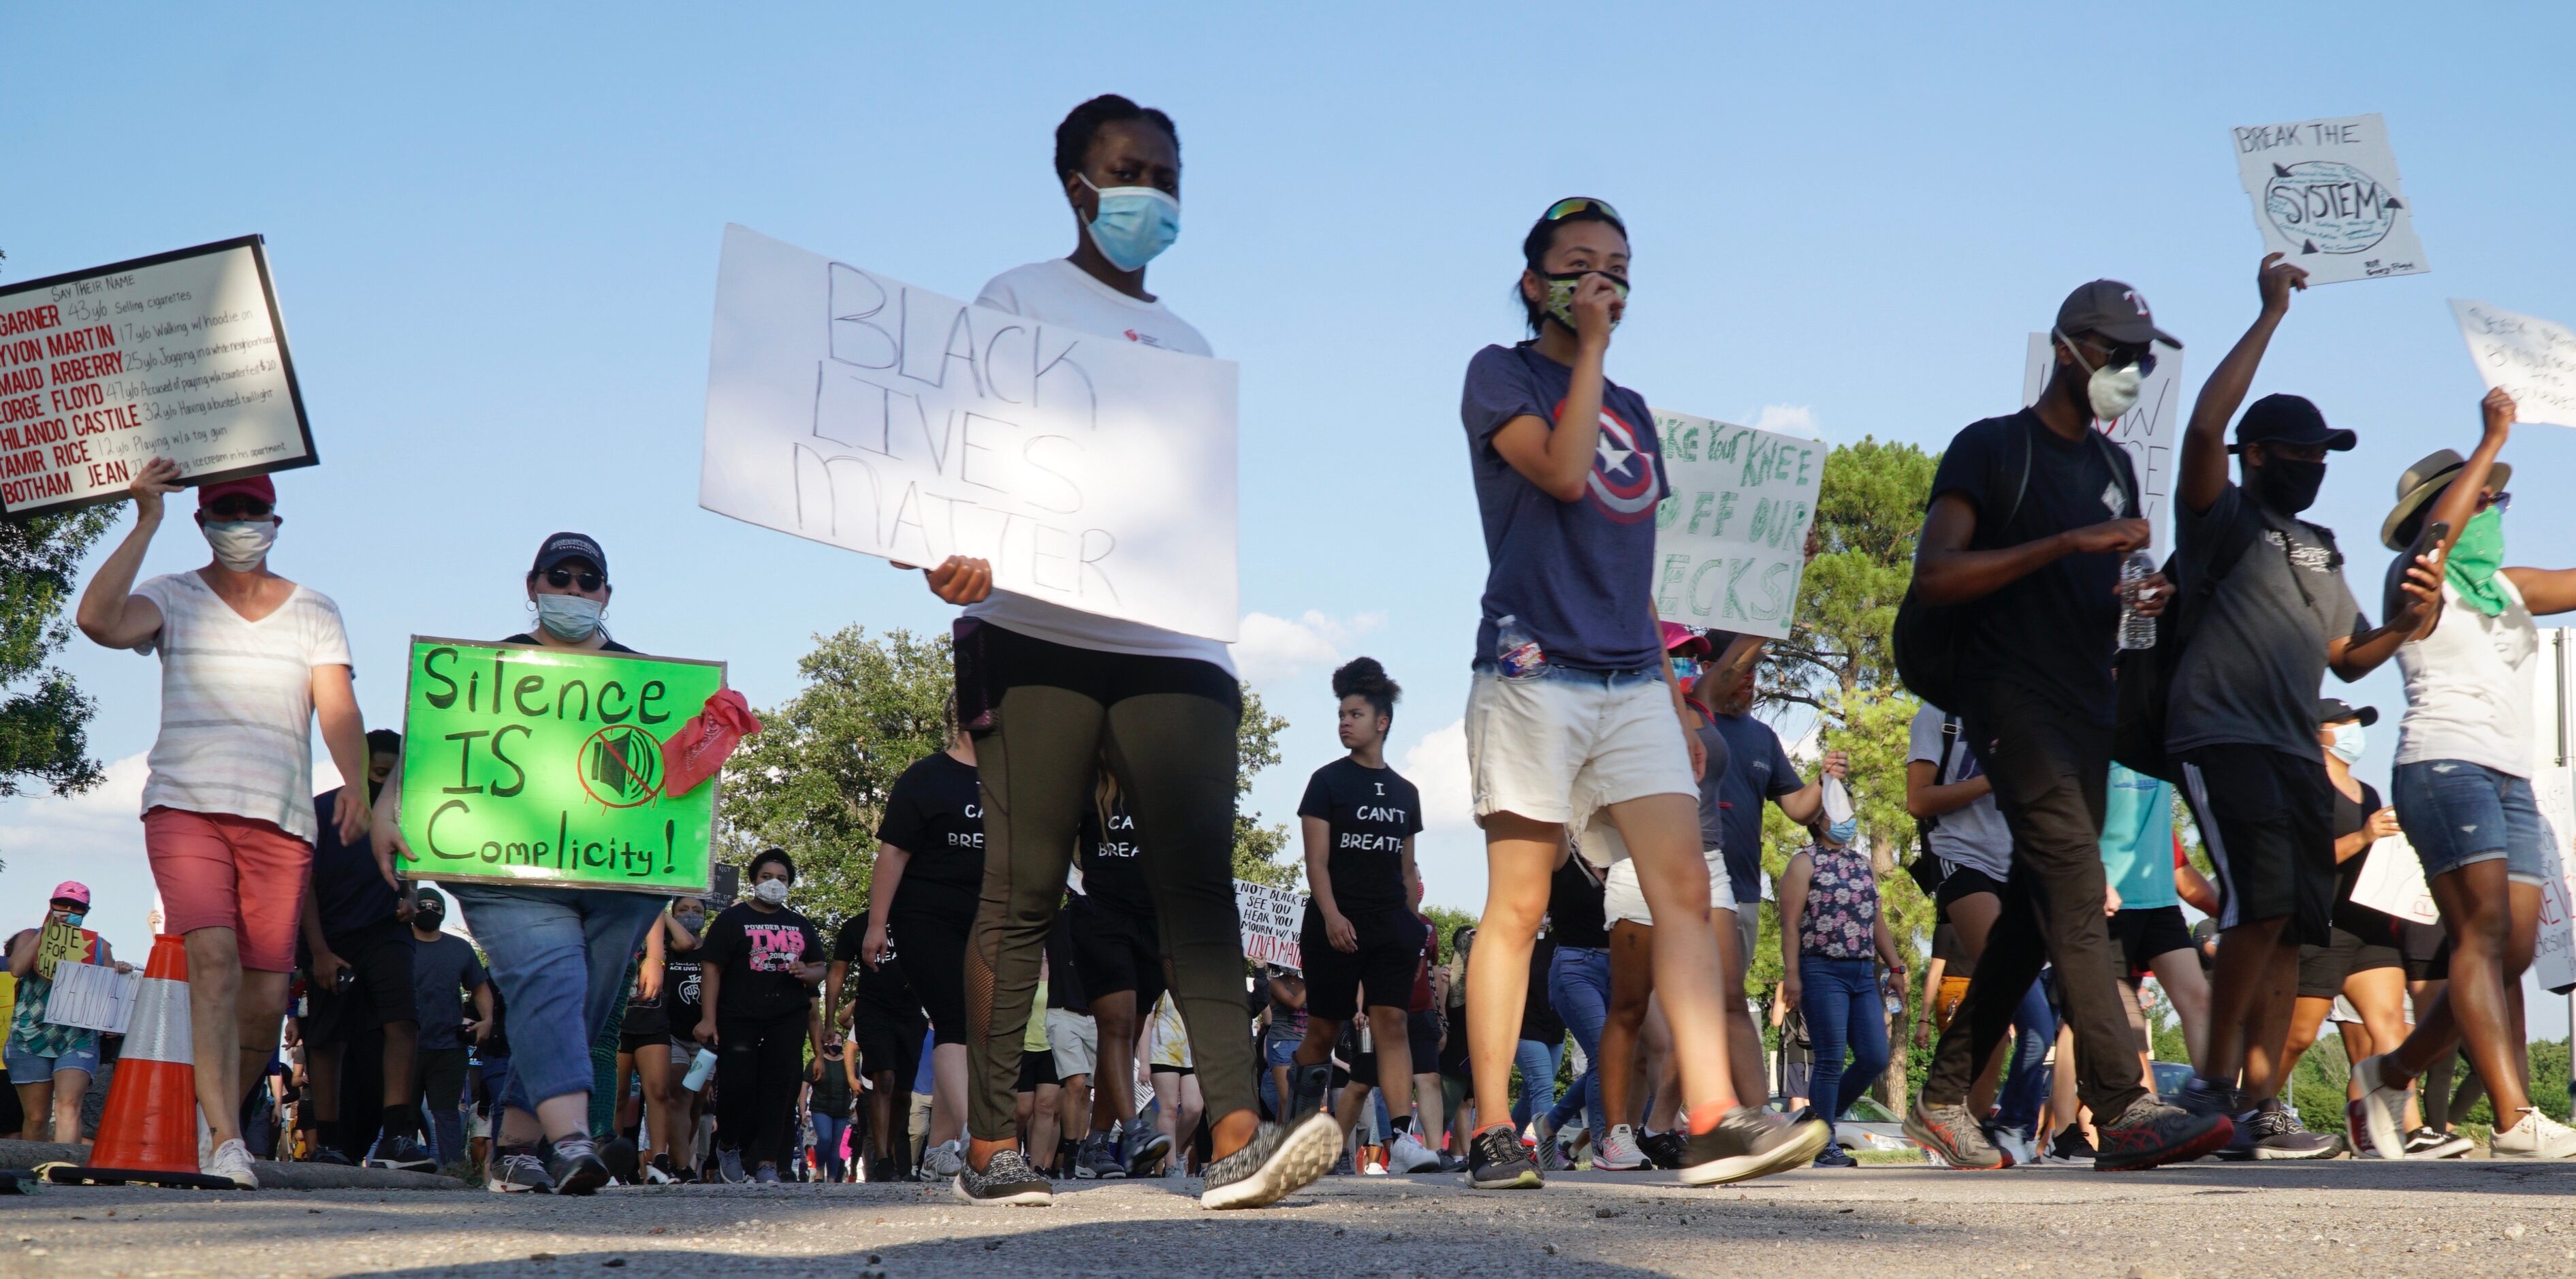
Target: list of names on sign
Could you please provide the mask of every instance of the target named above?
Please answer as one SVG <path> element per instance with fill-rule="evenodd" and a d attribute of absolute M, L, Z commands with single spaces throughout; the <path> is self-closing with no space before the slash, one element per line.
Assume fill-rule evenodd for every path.
<path fill-rule="evenodd" d="M 145 461 L 170 457 L 191 484 L 315 463 L 316 459 L 258 238 L 248 237 L 0 288 L 0 510 L 13 515 L 119 499 Z"/>

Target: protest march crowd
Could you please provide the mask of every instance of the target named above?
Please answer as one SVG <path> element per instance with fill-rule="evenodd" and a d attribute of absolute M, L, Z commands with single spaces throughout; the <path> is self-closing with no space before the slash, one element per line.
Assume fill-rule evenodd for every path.
<path fill-rule="evenodd" d="M 1934 1045 L 1901 1131 L 1934 1164 L 1973 1170 L 2055 1159 L 2122 1171 L 2196 1160 L 2458 1157 L 2457 1060 L 2494 1106 L 2493 1158 L 2569 1158 L 2576 1136 L 2531 1101 L 2521 987 L 2554 854 L 2531 789 L 2536 617 L 2576 610 L 2576 571 L 2506 563 L 2511 396 L 2399 476 L 2379 540 L 2393 554 L 2376 611 L 2354 598 L 2336 533 L 2301 517 L 2354 437 L 2296 394 L 2241 401 L 2309 273 L 2274 253 L 2256 271 L 2257 317 L 2203 384 L 2179 449 L 2173 557 L 2156 565 L 2130 456 L 2104 438 L 2174 339 L 2126 283 L 2081 283 L 2057 311 L 2037 401 L 1962 428 L 1939 459 L 1892 644 L 1917 713 L 1901 785 L 1923 845 L 1910 867 L 1941 923 L 1928 961 L 1891 932 L 1839 749 L 1802 766 L 1754 708 L 1765 637 L 1660 620 L 1651 584 L 1663 471 L 1648 398 L 1605 375 L 1632 282 L 1630 226 L 1608 202 L 1579 196 L 1546 207 L 1520 245 L 1526 340 L 1485 346 L 1467 361 L 1460 411 L 1489 566 L 1474 643 L 1464 737 L 1489 886 L 1479 921 L 1444 939 L 1422 908 L 1420 794 L 1384 757 L 1402 690 L 1373 658 L 1333 672 L 1339 756 L 1315 769 L 1297 810 L 1307 892 L 1297 969 L 1246 963 L 1232 878 L 1241 687 L 1226 643 L 997 589 L 992 564 L 962 555 L 917 570 L 957 616 L 946 747 L 912 762 L 882 801 L 866 912 L 826 923 L 795 909 L 796 859 L 770 848 L 738 868 L 745 891 L 640 891 L 583 880 L 431 872 L 402 733 L 362 723 L 341 614 L 329 597 L 266 567 L 290 505 L 265 473 L 195 487 L 206 567 L 135 581 L 184 475 L 166 458 L 132 474 L 133 529 L 86 584 L 76 623 L 93 642 L 159 657 L 162 710 L 141 815 L 166 938 L 183 938 L 203 1172 L 255 1188 L 254 1155 L 477 1174 L 492 1191 L 586 1195 L 613 1183 L 939 1180 L 970 1204 L 1046 1204 L 1057 1180 L 1192 1175 L 1207 1208 L 1263 1207 L 1330 1173 L 1458 1174 L 1476 1190 L 1539 1189 L 1552 1171 L 1664 1172 L 1692 1187 L 1855 1163 L 1855 1108 L 1910 1032 Z M 1200 357 L 1213 346 L 1145 281 L 1179 231 L 1180 145 L 1172 119 L 1113 94 L 1078 105 L 1055 132 L 1054 172 L 1079 228 L 1073 253 L 994 276 L 978 305 Z M 62 964 L 116 965 L 71 881 L 7 948 L 15 998 L 5 1056 L 26 1137 L 72 1140 L 117 1036 L 45 1019 Z M 493 642 L 505 655 L 643 657 L 610 634 L 608 549 L 578 531 L 544 535 L 523 579 L 533 624 Z M 1746 978 L 1759 942 L 1766 804 L 1806 834 L 1773 883 L 1783 973 L 1770 1018 L 1800 1028 L 1806 1064 L 1777 1071 Z M 2352 1054 L 2349 1138 L 2306 1129 L 2283 1085 L 2331 1015 Z M 2419 859 L 2441 922 L 2402 921 L 2352 898 L 2369 849 L 2401 831 Z M 2382 711 L 2324 695 L 2393 659 L 2405 677 L 2385 791 L 2351 771 Z M 2182 1023 L 2189 1071 L 2158 1081 L 2140 998 L 2151 976 Z M 659 760 L 593 752 L 592 794 L 631 784 Z M 312 724 L 346 784 L 313 794 Z M 2177 792 L 2215 873 L 2183 856 Z M 1893 1026 L 1918 980 L 1927 1016 Z"/>

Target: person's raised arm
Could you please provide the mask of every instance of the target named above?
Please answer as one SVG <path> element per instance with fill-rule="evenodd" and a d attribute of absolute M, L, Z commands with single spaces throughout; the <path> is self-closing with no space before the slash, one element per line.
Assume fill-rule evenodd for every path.
<path fill-rule="evenodd" d="M 2114 519 L 1993 550 L 1968 550 L 1977 528 L 1977 506 L 1959 491 L 1945 491 L 1933 500 L 1924 520 L 1914 564 L 1913 593 L 1923 605 L 1948 605 L 1969 602 L 1991 594 L 2067 555 L 2087 553 L 2122 553 L 2147 544 L 2151 535 L 2145 519 Z"/>
<path fill-rule="evenodd" d="M 12 938 L 8 950 L 8 968 L 13 977 L 22 980 L 32 973 L 41 938 L 41 928 L 23 931 Z"/>
<path fill-rule="evenodd" d="M 2304 289 L 2308 272 L 2283 260 L 2284 253 L 2266 254 L 2257 273 L 2261 307 L 2256 320 L 2210 374 L 2197 398 L 2185 433 L 2180 468 L 2179 500 L 2194 513 L 2206 512 L 2228 486 L 2225 432 L 2248 391 L 2271 338 L 2287 311 L 2292 290 Z"/>
<path fill-rule="evenodd" d="M 666 953 L 684 953 L 698 950 L 700 943 L 696 936 L 680 926 L 678 920 L 666 910 L 660 918 L 660 926 L 664 929 Z"/>
<path fill-rule="evenodd" d="M 882 842 L 873 867 L 870 888 L 869 922 L 862 942 L 862 959 L 872 971 L 880 967 L 887 942 L 887 914 L 908 866 L 909 851 Z"/>
<path fill-rule="evenodd" d="M 1802 993 L 1802 983 L 1799 968 L 1799 934 L 1803 920 L 1805 900 L 1813 873 L 1812 859 L 1804 850 L 1792 855 L 1775 885 L 1783 966 L 1782 999 L 1791 1007 L 1799 1004 Z"/>
<path fill-rule="evenodd" d="M 1775 801 L 1785 816 L 1802 825 L 1814 818 L 1822 810 L 1823 798 L 1822 780 L 1826 777 L 1846 778 L 1848 774 L 1848 754 L 1841 750 L 1826 750 L 1816 779 L 1798 790 L 1779 796 Z"/>
<path fill-rule="evenodd" d="M 158 635 L 164 622 L 156 603 L 131 593 L 144 555 L 165 514 L 165 496 L 179 488 L 179 467 L 166 459 L 155 458 L 146 463 L 129 486 L 136 511 L 136 525 L 92 577 L 76 607 L 75 622 L 86 636 L 103 647 L 130 649 Z"/>
<path fill-rule="evenodd" d="M 335 821 L 343 845 L 356 845 L 371 827 L 371 814 L 365 792 L 369 761 L 363 718 L 354 695 L 350 666 L 339 663 L 328 663 L 311 668 L 310 688 L 321 735 L 332 760 L 344 779 L 329 820 Z"/>
<path fill-rule="evenodd" d="M 1582 501 L 1596 456 L 1605 383 L 1604 360 L 1610 337 L 1610 309 L 1618 294 L 1607 276 L 1594 272 L 1577 283 L 1572 303 L 1577 347 L 1569 387 L 1553 422 L 1535 415 L 1522 415 L 1509 420 L 1490 437 L 1493 449 L 1524 478 L 1562 503 Z"/>
<path fill-rule="evenodd" d="M 1991 794 L 1991 779 L 1983 773 L 1958 781 L 1935 785 L 1938 769 L 1933 761 L 1917 759 L 1908 762 L 1906 777 L 1906 812 L 1919 821 L 1958 811 Z"/>
<path fill-rule="evenodd" d="M 1335 949 L 1348 953 L 1356 953 L 1357 941 L 1355 928 L 1339 910 L 1329 868 L 1330 827 L 1325 818 L 1305 814 L 1300 820 L 1301 836 L 1309 886 L 1310 899 L 1326 929 L 1328 943 Z"/>

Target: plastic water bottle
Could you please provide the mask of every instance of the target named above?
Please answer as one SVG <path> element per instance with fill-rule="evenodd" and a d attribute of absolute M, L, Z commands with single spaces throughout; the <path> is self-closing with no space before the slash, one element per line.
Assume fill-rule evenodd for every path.
<path fill-rule="evenodd" d="M 710 1048 L 702 1047 L 698 1051 L 682 1081 L 685 1089 L 694 1092 L 699 1091 L 717 1064 L 717 1053 Z"/>
<path fill-rule="evenodd" d="M 2144 582 L 2157 572 L 2152 555 L 2143 547 L 2124 557 L 2120 572 L 2120 591 L 2123 603 L 2117 645 L 2121 650 L 2139 650 L 2152 648 L 2157 640 L 2155 619 L 2138 612 L 2139 596 Z"/>
<path fill-rule="evenodd" d="M 1524 679 L 1537 675 L 1545 663 L 1545 655 L 1535 639 L 1518 624 L 1516 615 L 1507 615 L 1497 620 L 1497 645 L 1496 660 L 1500 675 L 1506 679 Z"/>

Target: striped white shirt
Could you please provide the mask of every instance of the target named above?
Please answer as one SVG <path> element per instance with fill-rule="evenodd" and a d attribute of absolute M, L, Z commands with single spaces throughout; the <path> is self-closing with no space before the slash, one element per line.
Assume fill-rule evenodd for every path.
<path fill-rule="evenodd" d="M 227 814 L 270 822 L 309 843 L 317 834 L 311 763 L 312 669 L 318 665 L 353 665 L 341 613 L 330 599 L 299 584 L 283 606 L 256 623 L 245 619 L 213 592 L 196 570 L 153 578 L 134 590 L 155 603 L 163 618 L 159 634 L 136 649 L 162 656 L 161 730 L 150 752 L 141 807 Z"/>

